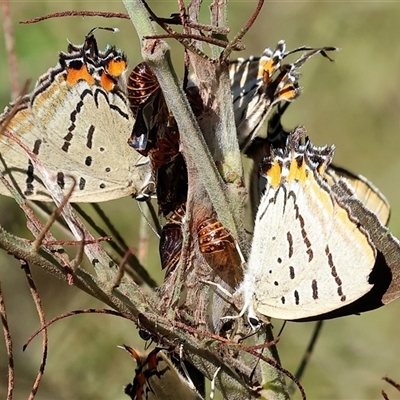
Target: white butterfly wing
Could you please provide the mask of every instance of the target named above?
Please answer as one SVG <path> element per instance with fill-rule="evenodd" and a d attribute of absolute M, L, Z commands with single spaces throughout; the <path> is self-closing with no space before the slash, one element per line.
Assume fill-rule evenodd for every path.
<path fill-rule="evenodd" d="M 296 177 L 283 184 L 268 185 L 262 199 L 257 213 L 251 252 L 246 273 L 253 277 L 254 286 L 242 287 L 247 303 L 252 303 L 255 311 L 266 316 L 289 320 L 305 318 L 329 312 L 351 303 L 369 291 L 372 286 L 368 282 L 368 277 L 374 266 L 376 255 L 368 234 L 360 227 L 357 221 L 349 217 L 348 209 L 330 193 L 310 170 L 306 172 L 304 159 L 303 165 L 296 173 Z M 292 160 L 292 168 L 296 169 L 297 161 Z"/>
<path fill-rule="evenodd" d="M 27 96 L 6 128 L 9 133 L 23 142 L 38 158 L 45 168 L 57 181 L 66 193 L 73 183 L 71 176 L 77 181 L 70 202 L 94 202 L 105 201 L 139 193 L 150 173 L 150 169 L 146 160 L 127 144 L 127 139 L 131 133 L 134 121 L 127 99 L 122 91 L 116 86 L 111 90 L 106 89 L 93 79 L 80 79 L 72 84 L 67 82 L 67 71 L 58 64 L 40 79 L 33 93 Z M 6 179 L 28 199 L 35 200 L 50 201 L 51 197 L 34 169 L 27 153 L 14 141 L 3 134 L 0 138 L 0 168 Z M 10 195 L 10 191 L 0 183 L 0 194 Z M 5 120 L 11 108 L 0 116 L 1 123 Z"/>

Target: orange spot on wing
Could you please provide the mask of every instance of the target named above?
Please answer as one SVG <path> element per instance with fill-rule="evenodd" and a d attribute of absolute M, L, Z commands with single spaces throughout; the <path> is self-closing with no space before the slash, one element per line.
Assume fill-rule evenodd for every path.
<path fill-rule="evenodd" d="M 122 60 L 119 60 L 111 59 L 107 66 L 107 73 L 114 77 L 118 77 L 126 70 L 127 66 L 126 61 L 121 59 Z"/>
<path fill-rule="evenodd" d="M 267 176 L 269 184 L 274 188 L 276 188 L 281 182 L 281 174 L 282 172 L 280 164 L 278 162 L 274 162 L 267 172 Z"/>
<path fill-rule="evenodd" d="M 150 352 L 146 361 L 148 369 L 151 370 L 155 370 L 157 369 L 158 359 L 158 355 L 157 355 L 160 349 L 155 349 L 151 352 Z"/>
<path fill-rule="evenodd" d="M 111 77 L 104 73 L 102 73 L 101 78 L 101 85 L 106 91 L 110 91 L 114 88 L 115 84 L 114 80 Z"/>
<path fill-rule="evenodd" d="M 270 81 L 271 77 L 276 70 L 278 66 L 275 61 L 271 58 L 264 63 L 260 63 L 259 74 L 260 75 L 262 75 L 264 84 L 266 84 Z"/>
<path fill-rule="evenodd" d="M 291 84 L 286 84 L 279 93 L 279 96 L 278 96 L 280 100 L 288 100 L 286 101 L 294 100 L 297 96 L 299 92 L 300 91 Z"/>
<path fill-rule="evenodd" d="M 291 162 L 289 171 L 287 179 L 288 182 L 295 180 L 299 181 L 301 184 L 305 184 L 305 182 L 308 177 L 308 175 L 306 169 L 306 164 L 304 161 L 304 159 L 300 166 L 295 159 L 292 159 Z"/>
<path fill-rule="evenodd" d="M 67 72 L 67 82 L 70 86 L 74 86 L 77 82 L 81 80 L 85 80 L 87 82 L 91 85 L 95 83 L 95 79 L 94 78 L 88 71 L 86 66 L 82 64 L 82 67 L 78 70 L 73 68 L 69 68 Z"/>

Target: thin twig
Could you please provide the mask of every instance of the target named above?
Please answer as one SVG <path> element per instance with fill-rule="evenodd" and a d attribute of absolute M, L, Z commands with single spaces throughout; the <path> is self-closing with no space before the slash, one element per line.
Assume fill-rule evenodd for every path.
<path fill-rule="evenodd" d="M 382 379 L 390 384 L 400 392 L 400 384 L 396 382 L 392 379 L 388 377 L 383 377 Z"/>
<path fill-rule="evenodd" d="M 60 216 L 64 207 L 68 202 L 76 186 L 76 180 L 73 176 L 69 175 L 68 176 L 73 182 L 70 188 L 62 200 L 62 201 L 52 213 L 49 217 L 46 223 L 39 234 L 36 238 L 32 244 L 33 250 L 37 252 L 39 249 L 46 235 L 49 231 L 51 227 L 59 216 Z"/>
<path fill-rule="evenodd" d="M 304 389 L 300 383 L 294 375 L 289 371 L 284 368 L 276 361 L 274 359 L 268 358 L 256 351 L 254 351 L 252 347 L 242 347 L 242 350 L 254 356 L 267 363 L 271 366 L 275 368 L 282 373 L 288 377 L 293 382 L 294 382 L 299 389 L 300 392 L 303 400 L 306 400 L 306 394 Z"/>
<path fill-rule="evenodd" d="M 108 309 L 83 309 L 81 310 L 76 310 L 65 313 L 54 318 L 48 321 L 44 324 L 30 336 L 23 346 L 23 351 L 25 351 L 27 347 L 34 338 L 43 330 L 48 328 L 49 326 L 58 321 L 75 315 L 84 314 L 103 314 L 116 316 L 124 318 L 130 320 L 135 323 L 137 323 L 137 319 L 133 315 L 126 313 L 112 310 Z"/>
<path fill-rule="evenodd" d="M 19 22 L 21 24 L 31 24 L 43 21 L 49 19 L 65 17 L 76 16 L 99 16 L 105 18 L 112 18 L 129 19 L 128 15 L 124 13 L 105 12 L 95 11 L 66 11 L 62 12 L 58 12 L 50 14 Z"/>
<path fill-rule="evenodd" d="M 314 348 L 320 335 L 323 324 L 323 320 L 317 322 L 314 328 L 313 334 L 306 350 L 303 356 L 303 358 L 298 369 L 295 374 L 296 378 L 300 381 L 303 374 L 311 356 Z M 293 394 L 295 387 L 294 389 L 293 382 L 292 382 L 289 387 L 289 391 Z"/>
<path fill-rule="evenodd" d="M 113 286 L 114 289 L 118 287 L 121 283 L 122 279 L 124 275 L 125 270 L 125 266 L 129 258 L 133 253 L 132 249 L 128 249 L 125 254 L 119 265 L 118 269 L 118 273 L 115 278 Z"/>
<path fill-rule="evenodd" d="M 9 69 L 11 86 L 11 96 L 12 100 L 16 99 L 20 90 L 18 69 L 18 65 L 16 56 L 15 51 L 15 46 L 14 35 L 11 16 L 10 13 L 9 0 L 2 0 L 3 26 L 4 37 L 7 56 L 7 60 L 9 65 Z"/>
<path fill-rule="evenodd" d="M 236 49 L 237 44 L 245 35 L 254 23 L 258 16 L 263 6 L 264 2 L 264 0 L 258 0 L 257 6 L 255 10 L 250 18 L 247 22 L 245 26 L 241 29 L 226 48 L 222 54 L 221 53 L 221 58 L 227 60 L 228 60 L 229 57 L 232 51 Z"/>
<path fill-rule="evenodd" d="M 390 400 L 390 399 L 384 390 L 381 391 L 382 396 L 384 399 L 385 400 Z"/>
<path fill-rule="evenodd" d="M 245 49 L 245 45 L 238 43 L 231 45 L 231 43 L 227 41 L 221 40 L 211 37 L 196 34 L 184 33 L 180 33 L 176 32 L 169 34 L 161 34 L 150 36 L 145 36 L 144 39 L 171 39 L 169 38 L 175 39 L 179 41 L 186 39 L 191 39 L 200 41 L 204 42 L 224 48 L 231 46 L 232 50 L 237 51 L 241 51 Z M 196 53 L 199 52 L 197 48 Z"/>
<path fill-rule="evenodd" d="M 8 358 L 8 378 L 7 391 L 7 395 L 6 399 L 11 400 L 13 396 L 13 392 L 15 383 L 15 372 L 14 368 L 13 345 L 12 338 L 11 336 L 7 318 L 3 294 L 2 292 L 1 283 L 0 284 L 0 314 L 2 322 L 4 336 L 6 349 Z"/>
<path fill-rule="evenodd" d="M 26 275 L 32 298 L 35 304 L 39 319 L 42 326 L 46 324 L 44 310 L 42 306 L 40 297 L 38 292 L 32 275 L 30 270 L 29 265 L 26 261 L 20 260 L 23 269 Z M 29 400 L 33 400 L 36 395 L 38 389 L 42 378 L 44 373 L 47 358 L 48 350 L 48 336 L 47 329 L 43 327 L 42 350 L 42 357 L 38 373 L 32 387 L 31 392 L 28 398 Z"/>

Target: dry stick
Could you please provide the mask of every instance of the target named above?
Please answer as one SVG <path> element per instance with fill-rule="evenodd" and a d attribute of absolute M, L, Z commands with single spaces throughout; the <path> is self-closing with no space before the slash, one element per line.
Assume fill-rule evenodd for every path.
<path fill-rule="evenodd" d="M 189 20 L 187 22 L 187 26 L 191 28 L 196 29 L 201 31 L 205 31 L 213 33 L 213 34 L 226 35 L 230 32 L 230 28 L 228 27 L 220 27 L 212 25 L 199 23 L 200 22 L 196 22 Z"/>
<path fill-rule="evenodd" d="M 91 240 L 60 240 L 45 240 L 41 243 L 46 246 L 81 246 L 82 244 L 86 245 L 87 244 L 95 244 L 104 241 L 109 241 L 113 238 L 110 236 L 103 236 L 105 237 L 101 237 Z"/>
<path fill-rule="evenodd" d="M 10 14 L 9 1 L 7 0 L 2 0 L 3 24 L 3 28 L 5 45 L 7 54 L 7 58 L 9 66 L 10 79 L 11 83 L 11 96 L 13 100 L 16 99 L 20 91 L 19 86 L 18 65 L 16 56 L 15 51 L 15 45 L 13 28 L 12 21 Z"/>
<path fill-rule="evenodd" d="M 76 270 L 81 264 L 83 260 L 84 254 L 84 247 L 86 243 L 85 238 L 85 231 L 79 226 L 77 226 L 77 228 L 81 233 L 82 237 L 82 241 L 81 239 L 77 254 L 73 260 L 71 262 L 71 266 L 72 270 L 76 271 Z"/>
<path fill-rule="evenodd" d="M 50 14 L 19 22 L 21 24 L 31 24 L 40 22 L 49 19 L 65 17 L 80 16 L 97 16 L 105 18 L 110 18 L 129 19 L 128 14 L 124 13 L 107 12 L 95 11 L 66 11 L 62 12 L 58 12 Z M 229 29 L 220 28 L 204 24 L 197 24 L 188 20 L 188 25 L 194 28 L 197 27 L 202 30 L 215 32 L 217 33 L 224 34 L 229 33 Z M 180 24 L 182 20 L 177 21 L 173 18 L 158 18 L 157 16 L 158 21 L 165 23 L 176 24 Z"/>
<path fill-rule="evenodd" d="M 0 127 L 0 135 L 1 135 L 5 132 L 7 127 L 9 123 L 14 117 L 18 111 L 20 104 L 22 103 L 23 97 L 27 92 L 30 84 L 30 80 L 27 80 L 19 94 L 19 95 L 16 101 L 13 105 L 12 108 L 5 119 L 4 119 L 2 124 Z"/>
<path fill-rule="evenodd" d="M 194 338 L 195 335 L 216 340 L 217 341 L 229 345 L 242 347 L 240 343 L 231 340 L 220 336 L 211 332 L 197 329 L 185 324 L 175 320 L 176 321 L 170 321 L 171 325 L 175 328 L 177 328 L 185 332 L 191 333 Z M 138 326 L 142 331 L 149 332 L 153 332 L 154 330 L 151 326 L 154 322 L 150 320 L 143 314 L 139 314 L 138 319 Z M 156 336 L 151 333 L 151 337 L 155 342 L 165 344 L 171 345 L 172 343 L 168 337 L 162 336 Z"/>
<path fill-rule="evenodd" d="M 18 199 L 15 188 L 13 188 L 7 180 L 0 174 L 0 180 L 10 191 L 17 203 L 24 212 L 27 219 L 27 224 L 28 228 L 34 236 L 38 235 L 43 229 L 43 224 L 37 217 L 22 198 Z M 43 242 L 46 246 L 47 251 L 52 253 L 56 255 L 61 264 L 64 268 L 67 276 L 67 282 L 72 285 L 73 279 L 72 270 L 70 266 L 68 258 L 65 253 L 60 252 L 59 249 L 54 250 L 47 247 L 49 246 L 60 245 L 64 243 L 73 243 L 69 241 L 62 242 L 54 240 L 48 240 L 50 241 Z M 87 240 L 84 244 L 92 243 L 92 242 L 97 244 L 98 240 L 90 241 L 92 240 Z M 50 232 L 47 232 L 47 235 L 50 235 L 52 239 L 53 237 Z M 30 241 L 26 239 L 27 242 L 31 242 Z"/>
<path fill-rule="evenodd" d="M 391 379 L 392 378 L 387 377 L 383 377 L 382 379 L 387 382 L 393 386 L 400 392 L 400 384 Z M 390 400 L 389 396 L 388 396 L 384 390 L 382 390 L 381 393 L 384 399 L 386 400 Z"/>
<path fill-rule="evenodd" d="M 29 204 L 29 205 L 32 210 L 46 218 L 53 212 L 54 206 L 53 208 L 49 207 L 53 205 L 53 204 L 49 202 L 36 201 Z M 64 220 L 60 219 L 55 222 L 54 226 L 56 226 L 65 236 L 69 236 L 73 237 L 73 236 L 67 225 Z M 109 240 L 105 234 L 102 240 Z M 71 245 L 75 245 L 73 240 L 71 240 Z M 52 244 L 56 244 L 57 241 L 51 241 Z M 50 241 L 46 241 L 47 245 Z"/>
<path fill-rule="evenodd" d="M 172 29 L 170 28 L 168 24 L 164 22 L 165 21 L 161 19 L 154 13 L 145 0 L 142 0 L 143 5 L 146 10 L 150 16 L 150 18 L 154 21 L 163 29 L 167 32 L 171 34 L 177 33 Z"/>
<path fill-rule="evenodd" d="M 33 249 L 36 253 L 42 245 L 43 240 L 56 220 L 61 214 L 62 210 L 69 200 L 76 186 L 76 179 L 72 176 L 67 176 L 72 179 L 73 183 L 71 187 L 66 194 L 63 199 L 59 206 L 55 209 L 38 235 L 32 244 Z"/>
<path fill-rule="evenodd" d="M 262 344 L 250 346 L 242 346 L 242 349 L 246 350 L 249 349 L 253 351 L 257 350 L 262 349 L 276 345 L 280 340 L 280 337 L 278 336 L 277 335 L 274 339 L 268 342 Z"/>
<path fill-rule="evenodd" d="M 137 204 L 139 210 L 142 216 L 142 220 L 145 220 L 147 224 L 152 231 L 157 237 L 159 240 L 161 233 L 162 229 L 161 227 L 160 220 L 156 211 L 153 205 L 150 200 L 146 200 L 144 203 L 146 204 L 147 208 L 148 209 L 144 209 L 141 205 L 142 202 L 138 201 Z"/>
<path fill-rule="evenodd" d="M 167 24 L 154 13 L 145 0 L 142 0 L 142 2 L 151 19 L 157 23 L 157 24 L 169 34 L 164 37 L 169 38 L 173 38 L 180 42 L 186 49 L 193 52 L 197 54 L 201 57 L 206 59 L 210 61 L 214 61 L 199 49 L 192 44 L 188 40 L 190 35 L 185 33 L 181 34 L 175 31 Z M 228 43 L 220 40 L 199 35 L 194 35 L 196 40 L 203 41 L 220 46 L 222 42 L 224 48 Z M 144 39 L 150 39 L 157 38 L 159 35 L 153 35 L 149 36 L 143 36 Z M 187 29 L 184 25 L 184 31 Z"/>
<path fill-rule="evenodd" d="M 231 30 L 227 27 L 221 27 L 213 25 L 200 23 L 197 21 L 193 21 L 189 19 L 186 12 L 186 8 L 185 4 L 183 0 L 178 0 L 179 13 L 182 25 L 185 27 L 189 27 L 200 31 L 204 31 L 211 32 L 215 34 L 223 35 L 227 35 Z"/>
<path fill-rule="evenodd" d="M 211 23 L 220 26 L 220 25 L 227 26 L 227 5 L 228 1 L 212 0 L 209 5 L 210 21 Z M 203 0 L 192 0 L 190 5 L 192 10 L 195 10 L 196 16 L 195 21 L 199 18 Z"/>
<path fill-rule="evenodd" d="M 392 378 L 387 377 L 383 377 L 382 379 L 390 384 L 394 387 L 400 392 L 400 384 L 391 379 Z"/>
<path fill-rule="evenodd" d="M 113 240 L 110 241 L 109 245 L 120 257 L 124 257 L 129 248 L 116 229 L 111 225 L 113 224 L 108 224 L 108 218 L 104 212 L 100 208 L 97 204 L 92 204 L 93 207 L 106 224 L 108 228 L 112 231 L 111 234 L 114 235 L 115 233 L 120 242 L 119 244 Z M 153 287 L 158 286 L 154 280 L 143 266 L 139 261 L 135 254 L 131 253 L 131 264 L 132 262 L 131 274 L 137 283 L 145 282 L 148 286 Z M 73 208 L 83 217 L 96 232 L 102 235 L 106 235 L 108 233 L 97 225 L 95 221 L 77 204 L 73 204 Z"/>
<path fill-rule="evenodd" d="M 207 56 L 191 45 L 187 40 L 188 39 L 192 38 L 196 40 L 202 41 L 222 47 L 226 47 L 229 43 L 217 39 L 199 35 L 187 35 L 176 32 L 170 28 L 163 18 L 158 18 L 148 6 L 146 2 L 144 2 L 146 8 L 154 21 L 170 35 L 160 35 L 160 37 L 170 38 L 174 38 L 177 40 L 188 49 L 197 53 L 207 58 Z M 30 24 L 40 22 L 48 19 L 75 16 L 99 16 L 105 18 L 112 18 L 129 19 L 129 15 L 122 13 L 87 11 L 66 11 L 64 12 L 60 12 L 54 13 L 24 21 L 20 21 L 21 24 Z M 246 48 L 239 44 L 232 44 L 231 49 L 239 51 Z M 144 38 L 153 38 L 152 36 Z M 157 34 L 154 38 L 158 37 Z"/>
<path fill-rule="evenodd" d="M 2 291 L 0 283 L 0 315 L 1 317 L 5 342 L 8 359 L 8 378 L 7 391 L 7 395 L 6 399 L 11 400 L 13 396 L 13 392 L 15 383 L 15 372 L 14 368 L 13 347 L 12 338 L 11 336 L 6 313 L 4 300 Z"/>
<path fill-rule="evenodd" d="M 173 325 L 181 329 L 191 333 L 207 337 L 223 343 L 238 346 L 245 351 L 249 350 L 256 350 L 261 349 L 272 346 L 279 342 L 280 338 L 278 336 L 271 341 L 263 344 L 252 346 L 244 346 L 240 343 L 225 338 L 207 331 L 202 331 L 177 321 L 173 321 Z"/>
<path fill-rule="evenodd" d="M 198 336 L 213 339 L 224 344 L 224 345 L 241 346 L 238 343 L 207 331 L 202 331 L 177 321 L 169 321 L 174 331 L 175 336 L 179 336 L 181 331 L 183 331 L 187 334 L 188 332 L 193 335 L 187 335 L 186 336 L 194 339 L 196 335 L 196 342 L 195 347 L 200 348 L 199 340 Z M 141 331 L 149 335 L 145 339 L 142 334 L 141 337 L 145 340 L 150 339 L 155 342 L 172 348 L 177 346 L 176 338 L 170 338 L 170 336 L 166 336 L 158 331 L 154 332 L 154 323 L 157 327 L 157 321 L 150 320 L 143 314 L 139 314 L 138 319 L 138 326 Z M 217 355 L 220 351 L 212 352 L 213 364 L 215 367 L 219 367 L 223 366 L 225 373 L 232 374 L 232 370 L 225 366 L 223 362 Z M 181 344 L 192 346 L 191 341 L 184 339 Z M 248 387 L 242 382 L 243 387 L 246 387 L 248 392 Z M 221 352 L 224 348 L 220 348 Z"/>
<path fill-rule="evenodd" d="M 28 222 L 30 221 L 32 225 L 33 231 L 39 231 L 37 232 L 32 232 L 34 236 L 38 236 L 32 243 L 32 252 L 38 253 L 39 249 L 42 244 L 44 238 L 49 232 L 51 225 L 53 225 L 55 219 L 54 217 L 57 213 L 61 213 L 64 206 L 68 203 L 68 199 L 71 195 L 71 191 L 67 196 L 65 196 L 57 209 L 50 218 L 44 227 L 41 222 L 26 205 L 26 203 L 18 203 L 24 211 L 26 216 L 29 217 Z M 74 284 L 73 283 L 73 272 L 71 267 L 68 261 L 65 256 L 60 253 L 56 252 L 66 271 L 67 275 L 67 280 L 70 285 Z M 25 150 L 26 147 L 20 140 L 8 132 L 5 128 L 3 133 L 5 136 L 21 145 Z M 6 179 L 2 179 L 4 177 L 0 177 L 0 178 L 5 185 L 9 188 L 11 192 L 15 191 L 7 181 Z"/>
<path fill-rule="evenodd" d="M 381 393 L 384 399 L 385 400 L 390 400 L 390 399 L 384 390 L 382 390 Z"/>
<path fill-rule="evenodd" d="M 191 333 L 195 333 L 199 335 L 203 335 L 210 338 L 214 339 L 220 342 L 232 345 L 236 345 L 242 350 L 258 358 L 267 363 L 281 372 L 294 382 L 298 387 L 303 399 L 304 400 L 306 399 L 306 397 L 304 389 L 298 380 L 294 375 L 284 368 L 276 361 L 270 358 L 264 356 L 255 350 L 261 349 L 275 345 L 279 341 L 279 337 L 275 338 L 273 341 L 259 345 L 251 346 L 242 346 L 241 344 L 208 332 L 198 330 L 177 321 L 172 322 L 174 325 Z"/>
<path fill-rule="evenodd" d="M 237 346 L 242 350 L 260 359 L 273 367 L 277 369 L 284 374 L 289 378 L 296 384 L 305 400 L 305 392 L 303 388 L 297 378 L 290 372 L 286 369 L 282 367 L 279 363 L 271 358 L 266 357 L 256 351 L 256 350 L 265 348 L 273 346 L 279 342 L 279 337 L 274 338 L 271 342 L 265 343 L 259 345 L 251 346 L 242 346 L 241 344 L 225 338 L 214 334 L 210 332 L 201 331 L 195 328 L 189 326 L 177 321 L 172 321 L 174 325 L 191 333 L 195 333 L 198 335 L 202 335 L 218 341 L 224 343 Z"/>
<path fill-rule="evenodd" d="M 27 219 L 27 227 L 35 237 L 43 228 L 43 224 L 36 216 L 31 209 L 27 206 L 26 202 L 21 199 L 23 198 L 18 199 L 15 188 L 13 188 L 7 180 L 0 174 L 0 180 L 10 191 L 17 203 L 24 212 Z M 48 249 L 48 251 L 56 255 L 61 264 L 64 268 L 67 276 L 67 281 L 70 285 L 73 279 L 72 272 L 70 267 L 68 258 L 66 254 L 62 253 L 57 250 Z M 52 240 L 47 242 L 50 244 L 57 245 L 57 240 Z M 27 238 L 26 242 L 30 242 Z M 52 234 L 48 232 L 47 234 Z"/>
<path fill-rule="evenodd" d="M 158 215 L 153 204 L 150 200 L 147 200 L 146 202 L 146 206 L 148 207 L 151 218 L 151 221 L 152 219 L 156 231 L 159 236 L 160 234 L 162 229 L 160 223 L 158 216 Z"/>
<path fill-rule="evenodd" d="M 280 365 L 279 363 L 272 359 L 268 358 L 264 356 L 260 353 L 256 351 L 253 350 L 252 347 L 245 347 L 247 348 L 242 348 L 243 350 L 252 355 L 267 363 L 281 372 L 293 381 L 297 386 L 298 387 L 301 394 L 303 400 L 306 400 L 306 394 L 304 389 L 300 383 L 294 375 Z"/>
<path fill-rule="evenodd" d="M 73 208 L 89 225 L 89 226 L 95 230 L 97 234 L 104 236 L 102 237 L 107 237 L 107 232 L 96 223 L 92 217 L 83 210 L 80 205 L 76 203 L 72 203 L 74 204 L 71 204 Z M 115 242 L 115 238 L 113 236 L 114 240 L 110 243 L 111 248 L 118 254 L 122 256 L 125 252 L 128 247 L 127 246 L 124 242 L 120 245 L 124 247 L 123 248 L 118 245 L 119 244 Z M 102 218 L 101 216 L 100 214 L 100 218 Z M 113 234 L 113 232 L 110 233 Z"/>
<path fill-rule="evenodd" d="M 128 249 L 125 254 L 118 267 L 118 273 L 115 278 L 112 288 L 114 289 L 118 288 L 121 283 L 122 279 L 124 275 L 125 270 L 125 266 L 129 258 L 133 253 L 132 249 Z"/>
<path fill-rule="evenodd" d="M 267 363 L 278 370 L 285 375 L 294 382 L 299 389 L 303 399 L 304 400 L 306 399 L 306 395 L 304 389 L 296 377 L 292 373 L 281 366 L 278 362 L 273 359 L 264 356 L 255 350 L 261 349 L 275 345 L 279 341 L 279 337 L 275 338 L 273 341 L 259 345 L 251 346 L 243 346 L 239 343 L 230 340 L 211 333 L 212 332 L 201 331 L 195 328 L 193 328 L 177 321 L 172 321 L 173 325 L 193 334 L 193 333 L 214 339 L 220 342 L 227 344 L 238 346 L 240 350 L 242 350 Z"/>
<path fill-rule="evenodd" d="M 323 320 L 316 322 L 316 324 L 311 339 L 298 369 L 295 374 L 296 378 L 300 380 L 303 374 L 311 356 L 314 348 L 315 346 L 323 325 Z M 289 387 L 289 392 L 293 394 L 295 387 L 294 389 L 293 382 Z"/>
<path fill-rule="evenodd" d="M 92 203 L 91 206 L 95 211 L 101 219 L 101 220 L 106 226 L 115 241 L 119 242 L 124 252 L 129 248 L 124 239 L 120 234 L 108 217 L 104 211 L 98 203 Z"/>
<path fill-rule="evenodd" d="M 180 33 L 177 32 L 169 34 L 163 34 L 148 36 L 144 36 L 144 39 L 175 39 L 181 42 L 183 40 L 187 39 L 191 39 L 200 41 L 204 42 L 224 48 L 230 46 L 231 50 L 240 51 L 245 50 L 246 46 L 240 43 L 233 43 L 232 46 L 230 42 L 229 42 L 211 37 L 204 36 L 196 34 L 184 33 Z"/>
<path fill-rule="evenodd" d="M 71 311 L 67 313 L 62 314 L 48 321 L 44 324 L 30 336 L 26 342 L 23 346 L 23 351 L 25 351 L 27 347 L 34 338 L 43 330 L 48 328 L 53 323 L 65 318 L 76 315 L 83 314 L 89 314 L 91 313 L 96 314 L 100 314 L 111 315 L 121 317 L 129 320 L 137 324 L 137 318 L 130 314 L 116 311 L 108 309 L 93 309 L 89 309 L 77 310 Z"/>
<path fill-rule="evenodd" d="M 225 338 L 207 331 L 203 331 L 192 327 L 178 321 L 173 321 L 172 324 L 177 327 L 183 330 L 192 334 L 194 334 L 206 337 L 216 340 L 223 343 L 240 346 L 240 344 L 234 341 Z"/>
<path fill-rule="evenodd" d="M 19 22 L 21 24 L 30 24 L 40 22 L 48 19 L 65 17 L 76 16 L 99 16 L 105 18 L 112 18 L 129 19 L 128 15 L 124 13 L 105 12 L 95 11 L 66 11 L 62 12 L 58 12 L 50 14 Z"/>
<path fill-rule="evenodd" d="M 184 34 L 188 33 L 188 23 L 189 21 L 187 17 L 188 17 L 186 11 L 186 7 L 183 0 L 177 0 L 178 3 L 179 13 L 180 18 L 183 29 Z"/>
<path fill-rule="evenodd" d="M 147 214 L 150 209 L 146 208 L 145 213 L 144 218 L 140 218 L 139 229 L 139 236 L 138 253 L 137 257 L 138 257 L 140 263 L 144 265 L 148 265 L 149 245 L 150 236 L 149 219 Z"/>
<path fill-rule="evenodd" d="M 40 297 L 33 279 L 28 263 L 24 260 L 20 260 L 23 269 L 26 275 L 32 297 L 36 307 L 40 322 L 42 326 L 46 323 L 45 318 L 44 311 L 42 306 Z M 34 399 L 35 396 L 39 387 L 39 385 L 43 376 L 47 358 L 48 348 L 48 336 L 47 329 L 45 328 L 43 329 L 42 352 L 42 358 L 37 376 L 34 383 L 30 394 L 28 398 L 30 400 Z"/>
<path fill-rule="evenodd" d="M 223 53 L 221 54 L 221 58 L 227 60 L 229 57 L 232 51 L 235 50 L 235 46 L 245 35 L 254 23 L 258 16 L 263 6 L 264 2 L 264 0 L 258 0 L 258 3 L 256 8 L 252 15 L 246 24 L 244 28 L 242 28 L 225 49 Z"/>

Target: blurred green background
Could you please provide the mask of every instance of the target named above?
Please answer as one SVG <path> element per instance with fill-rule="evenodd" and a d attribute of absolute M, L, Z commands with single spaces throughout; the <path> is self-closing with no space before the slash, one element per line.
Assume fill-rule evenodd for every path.
<path fill-rule="evenodd" d="M 285 39 L 290 49 L 301 45 L 341 47 L 341 51 L 332 55 L 337 62 L 332 63 L 321 57 L 314 58 L 302 68 L 304 93 L 290 108 L 285 118 L 286 126 L 305 125 L 313 142 L 318 145 L 334 143 L 337 147 L 335 163 L 367 177 L 387 196 L 392 206 L 391 230 L 400 237 L 400 109 L 400 2 L 266 2 L 259 18 L 244 40 L 247 49 L 236 56 L 259 55 L 265 47 L 274 47 L 278 39 Z M 310 399 L 379 399 L 383 388 L 392 400 L 400 397 L 398 393 L 380 378 L 387 375 L 400 382 L 400 300 L 376 311 L 326 322 L 320 338 L 302 382 Z M 110 316 L 81 315 L 57 323 L 49 329 L 50 345 L 46 372 L 36 399 L 125 399 L 121 387 L 132 379 L 135 365 L 131 359 L 115 347 L 122 343 L 141 347 L 134 324 Z M 76 17 L 45 21 L 34 25 L 19 25 L 18 21 L 59 11 L 80 9 L 125 12 L 122 3 L 116 0 L 107 2 L 91 1 L 72 1 L 10 2 L 21 83 L 30 77 L 33 82 L 50 67 L 56 64 L 58 51 L 67 49 L 67 39 L 79 45 L 93 26 L 120 27 L 121 33 L 97 32 L 100 49 L 107 44 L 114 44 L 125 51 L 132 67 L 141 60 L 137 37 L 131 23 L 125 20 Z M 28 337 L 39 325 L 25 279 L 16 260 L 0 251 L 0 276 L 15 348 L 16 382 L 15 398 L 26 398 L 38 368 L 41 350 L 41 339 L 37 338 L 23 354 L 21 348 Z M 48 319 L 68 310 L 103 306 L 93 299 L 33 268 Z M 284 330 L 279 346 L 283 366 L 294 373 L 314 327 L 313 323 L 289 323 Z M 131 246 L 137 246 L 138 214 L 136 205 L 130 198 L 107 203 L 104 207 Z M 0 224 L 12 232 L 28 237 L 23 215 L 10 199 L 1 198 L 0 203 Z M 256 1 L 230 1 L 231 37 L 244 25 L 256 5 Z M 10 101 L 10 76 L 5 53 L 4 40 L 0 37 L 0 106 L 5 106 Z M 176 0 L 148 1 L 158 15 L 166 16 L 177 11 Z M 3 345 L 0 350 L 0 397 L 6 390 L 6 356 Z M 158 280 L 162 279 L 155 253 L 146 262 Z M 181 48 L 170 41 L 180 69 Z M 209 1 L 205 1 L 202 23 L 207 21 L 207 8 Z M 277 331 L 281 323 L 275 320 Z"/>

